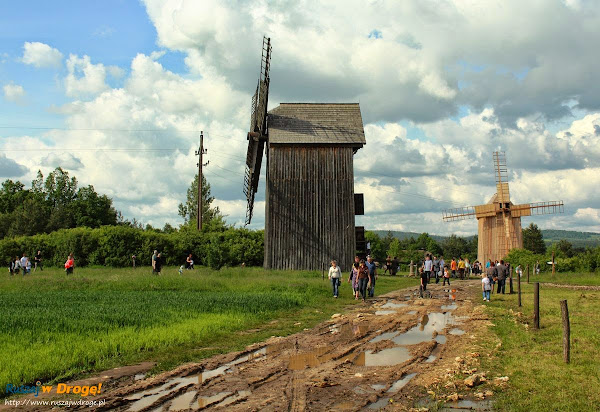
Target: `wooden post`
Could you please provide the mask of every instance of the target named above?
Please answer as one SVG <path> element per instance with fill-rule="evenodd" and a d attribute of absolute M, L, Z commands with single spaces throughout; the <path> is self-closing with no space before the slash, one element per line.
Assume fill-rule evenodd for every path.
<path fill-rule="evenodd" d="M 526 267 L 527 273 L 527 282 L 529 285 L 529 279 L 530 271 L 529 264 L 527 264 L 527 269 Z"/>
<path fill-rule="evenodd" d="M 414 270 L 413 261 L 412 259 L 410 263 L 409 275 L 411 278 L 414 274 Z"/>
<path fill-rule="evenodd" d="M 539 305 L 539 282 L 535 282 L 534 285 L 534 328 L 539 330 L 540 326 Z"/>
<path fill-rule="evenodd" d="M 563 359 L 565 363 L 570 363 L 570 325 L 568 309 L 567 300 L 561 300 L 560 302 L 562 315 L 563 335 Z"/>
<path fill-rule="evenodd" d="M 521 297 L 521 285 L 520 274 L 517 274 L 517 279 L 518 297 L 518 306 L 520 307 L 522 306 Z"/>
<path fill-rule="evenodd" d="M 326 264 L 322 263 L 322 279 L 324 280 L 325 265 Z"/>
<path fill-rule="evenodd" d="M 555 273 L 555 252 L 553 252 L 552 255 L 552 274 L 554 277 Z"/>

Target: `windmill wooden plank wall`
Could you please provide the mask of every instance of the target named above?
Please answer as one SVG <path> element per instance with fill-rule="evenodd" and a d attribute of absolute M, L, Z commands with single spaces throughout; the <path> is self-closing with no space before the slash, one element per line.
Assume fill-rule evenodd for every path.
<path fill-rule="evenodd" d="M 343 270 L 348 270 L 356 251 L 355 226 L 353 155 L 365 142 L 359 104 L 291 104 L 287 103 L 271 111 L 268 118 L 265 236 L 265 267 L 275 269 L 296 269 L 319 270 L 332 259 L 336 259 Z"/>

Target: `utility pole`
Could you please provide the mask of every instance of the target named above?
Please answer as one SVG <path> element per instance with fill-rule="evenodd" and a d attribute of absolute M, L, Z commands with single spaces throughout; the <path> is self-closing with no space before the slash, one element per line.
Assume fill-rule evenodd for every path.
<path fill-rule="evenodd" d="M 198 193 L 197 200 L 198 204 L 197 209 L 197 230 L 200 231 L 202 230 L 202 167 L 207 166 L 209 162 L 203 165 L 203 154 L 206 154 L 207 151 L 203 148 L 203 131 L 201 131 L 200 138 L 200 144 L 199 149 L 195 153 L 196 156 L 199 156 L 199 162 L 197 163 L 198 169 Z"/>

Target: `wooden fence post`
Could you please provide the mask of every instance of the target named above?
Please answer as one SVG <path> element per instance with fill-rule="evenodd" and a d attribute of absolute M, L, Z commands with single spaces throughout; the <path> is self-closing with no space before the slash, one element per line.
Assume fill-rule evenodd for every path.
<path fill-rule="evenodd" d="M 552 276 L 556 275 L 555 274 L 555 252 L 553 252 L 552 255 Z"/>
<path fill-rule="evenodd" d="M 535 282 L 534 285 L 534 328 L 539 330 L 540 326 L 539 305 L 539 282 Z"/>
<path fill-rule="evenodd" d="M 529 264 L 527 264 L 527 282 L 529 285 L 530 279 L 529 280 L 530 271 Z"/>
<path fill-rule="evenodd" d="M 413 269 L 414 271 L 413 264 L 413 260 L 411 260 L 410 265 L 409 273 L 409 277 L 412 277 L 414 274 Z"/>
<path fill-rule="evenodd" d="M 517 274 L 517 278 L 518 296 L 518 306 L 520 307 L 522 306 L 521 297 L 521 285 L 520 274 Z"/>
<path fill-rule="evenodd" d="M 568 309 L 567 300 L 561 300 L 560 302 L 562 315 L 563 335 L 563 359 L 565 363 L 570 363 L 570 325 Z"/>

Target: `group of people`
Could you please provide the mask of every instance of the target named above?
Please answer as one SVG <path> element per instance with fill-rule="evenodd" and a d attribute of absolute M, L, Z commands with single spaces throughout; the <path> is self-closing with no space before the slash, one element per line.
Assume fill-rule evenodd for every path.
<path fill-rule="evenodd" d="M 10 275 L 17 275 L 21 273 L 21 270 L 23 276 L 32 272 L 32 262 L 25 252 L 22 256 L 20 259 L 18 256 L 10 259 L 8 268 Z M 42 256 L 41 251 L 38 250 L 33 260 L 33 271 L 35 272 L 38 268 L 43 272 L 42 261 Z"/>
<path fill-rule="evenodd" d="M 364 303 L 367 297 L 374 297 L 375 291 L 375 286 L 377 278 L 377 267 L 371 256 L 367 256 L 366 261 L 356 256 L 350 271 L 347 282 L 351 284 L 353 295 L 357 301 L 360 297 Z M 333 295 L 336 299 L 339 295 L 339 291 L 342 279 L 342 272 L 340 267 L 338 266 L 337 261 L 333 260 L 329 270 L 328 277 L 332 283 Z"/>
<path fill-rule="evenodd" d="M 32 272 L 32 265 L 33 267 L 33 273 L 38 269 L 43 272 L 43 267 L 42 263 L 43 259 L 41 250 L 38 250 L 32 261 L 24 252 L 21 258 L 17 257 L 9 259 L 9 275 L 17 275 L 22 272 L 23 276 Z M 73 274 L 74 270 L 74 257 L 73 253 L 70 253 L 64 265 L 66 275 Z"/>

